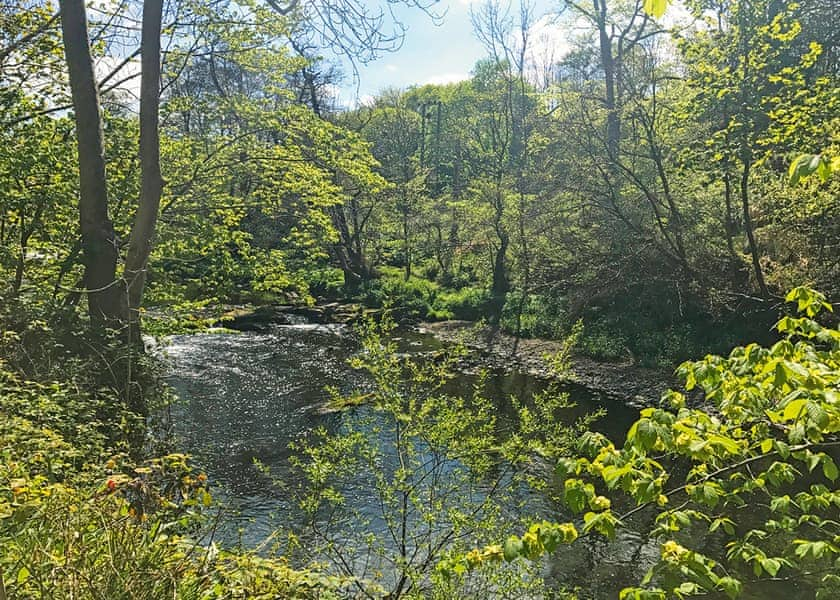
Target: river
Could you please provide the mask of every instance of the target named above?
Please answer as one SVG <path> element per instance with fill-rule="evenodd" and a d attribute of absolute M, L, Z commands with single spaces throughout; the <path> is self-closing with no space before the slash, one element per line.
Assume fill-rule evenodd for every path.
<path fill-rule="evenodd" d="M 286 492 L 272 485 L 263 471 L 255 466 L 255 459 L 270 470 L 272 479 L 288 481 L 294 475 L 289 466 L 289 443 L 320 425 L 331 431 L 371 411 L 364 406 L 339 412 L 323 411 L 328 395 L 324 388 L 331 385 L 348 394 L 370 386 L 365 374 L 351 369 L 346 361 L 359 349 L 357 338 L 343 325 L 302 324 L 273 327 L 270 331 L 211 335 L 179 335 L 170 337 L 164 349 L 171 363 L 168 381 L 181 400 L 172 407 L 172 425 L 179 449 L 191 454 L 208 476 L 216 496 L 227 507 L 218 534 L 222 543 L 256 548 L 277 529 L 296 530 L 295 504 Z M 630 529 L 621 529 L 617 540 L 589 542 L 559 549 L 544 566 L 547 578 L 581 590 L 583 598 L 617 598 L 621 589 L 636 582 L 658 552 L 658 544 L 646 542 Z M 621 445 L 624 432 L 638 416 L 637 409 L 603 398 L 578 385 L 568 388 L 576 407 L 569 411 L 569 420 L 601 408 L 607 411 L 594 427 Z M 511 397 L 527 402 L 530 396 L 548 384 L 527 374 L 490 372 L 483 388 L 502 416 L 512 410 Z M 442 344 L 428 334 L 401 331 L 393 334 L 403 352 L 423 352 L 440 348 Z M 570 516 L 538 496 L 521 503 L 526 517 L 535 516 L 566 520 Z M 451 381 L 449 392 L 470 395 L 478 377 L 474 374 L 460 373 Z M 363 491 L 349 496 L 356 509 L 376 511 L 372 498 Z"/>

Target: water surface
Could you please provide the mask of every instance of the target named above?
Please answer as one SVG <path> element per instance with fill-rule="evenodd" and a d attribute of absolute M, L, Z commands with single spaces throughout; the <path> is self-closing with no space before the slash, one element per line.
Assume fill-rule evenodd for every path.
<path fill-rule="evenodd" d="M 347 394 L 370 389 L 365 374 L 351 369 L 346 362 L 359 348 L 357 338 L 342 325 L 304 325 L 277 326 L 270 331 L 212 335 L 184 335 L 171 337 L 165 351 L 171 360 L 170 382 L 181 400 L 172 410 L 174 432 L 181 447 L 194 456 L 211 481 L 216 496 L 228 506 L 219 534 L 223 542 L 256 547 L 278 528 L 295 530 L 297 513 L 289 496 L 254 465 L 255 460 L 269 468 L 273 479 L 292 484 L 288 444 L 320 425 L 334 432 L 351 420 L 371 416 L 366 406 L 337 413 L 324 413 L 323 407 L 330 394 L 324 390 L 329 385 Z M 622 530 L 616 542 L 594 541 L 559 550 L 546 567 L 549 577 L 568 586 L 580 586 L 588 598 L 616 598 L 622 588 L 637 582 L 659 548 L 630 530 Z M 577 385 L 568 390 L 577 407 L 567 412 L 570 421 L 595 410 L 604 409 L 608 412 L 595 426 L 620 445 L 623 434 L 638 415 L 636 409 L 602 398 Z M 513 412 L 511 397 L 526 402 L 535 392 L 546 388 L 547 382 L 525 374 L 490 372 L 483 393 L 495 403 L 501 419 Z M 399 332 L 394 334 L 403 352 L 422 352 L 442 347 L 429 335 Z M 525 498 L 525 517 L 568 519 L 561 509 L 542 498 Z M 470 395 L 477 380 L 476 374 L 459 374 L 449 385 L 448 393 Z M 348 497 L 358 510 L 377 513 L 372 499 L 362 486 Z"/>

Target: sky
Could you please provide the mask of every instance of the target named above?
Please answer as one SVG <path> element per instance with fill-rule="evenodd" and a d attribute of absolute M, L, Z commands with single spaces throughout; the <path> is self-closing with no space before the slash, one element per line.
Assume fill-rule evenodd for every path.
<path fill-rule="evenodd" d="M 342 65 L 344 78 L 334 91 L 338 106 L 347 108 L 366 103 L 386 88 L 393 87 L 403 89 L 415 85 L 451 83 L 467 79 L 478 60 L 487 56 L 487 52 L 473 32 L 471 9 L 480 7 L 485 0 L 439 0 L 433 11 L 443 16 L 437 21 L 420 9 L 405 6 L 398 0 L 358 0 L 361 4 L 373 7 L 390 5 L 406 29 L 402 46 L 396 51 L 382 53 L 379 58 L 367 64 L 357 63 L 358 79 L 354 78 L 352 65 L 347 58 L 335 57 Z M 541 39 L 550 39 L 553 46 L 564 46 L 563 38 L 569 33 L 560 25 L 537 24 L 539 34 L 547 32 L 549 36 L 537 35 L 532 37 L 532 46 Z M 562 0 L 526 0 L 531 3 L 535 20 L 558 8 Z M 102 77 L 123 61 L 121 56 L 104 56 L 97 62 L 97 71 Z M 139 97 L 139 76 L 119 86 L 133 98 Z M 139 73 L 139 60 L 133 60 L 122 66 L 121 75 Z M 512 16 L 516 16 L 521 0 L 499 0 L 503 6 L 510 5 Z M 327 50 L 325 58 L 330 58 Z"/>
<path fill-rule="evenodd" d="M 398 15 L 408 28 L 402 47 L 398 51 L 385 54 L 373 62 L 366 65 L 359 65 L 359 81 L 354 83 L 351 68 L 345 67 L 346 76 L 339 93 L 339 104 L 346 106 L 364 102 L 384 89 L 390 87 L 404 88 L 416 84 L 443 84 L 467 79 L 476 62 L 488 54 L 474 34 L 470 14 L 471 0 L 441 0 L 440 12 L 447 11 L 437 26 L 430 17 L 418 9 L 401 9 Z M 555 3 L 550 0 L 535 0 L 534 4 L 538 15 L 542 15 Z"/>

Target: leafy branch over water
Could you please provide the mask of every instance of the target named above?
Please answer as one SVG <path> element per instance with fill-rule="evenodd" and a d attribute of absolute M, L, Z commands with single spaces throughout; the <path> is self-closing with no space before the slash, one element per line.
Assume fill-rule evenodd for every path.
<path fill-rule="evenodd" d="M 821 293 L 799 287 L 789 293 L 786 300 L 797 303 L 798 316 L 783 317 L 776 326 L 784 338 L 767 349 L 756 344 L 735 348 L 728 357 L 708 356 L 700 361 L 683 363 L 678 370 L 688 392 L 698 387 L 704 394 L 704 408 L 688 407 L 685 394 L 670 390 L 662 399 L 669 408 L 646 408 L 630 430 L 621 449 L 599 435 L 583 436 L 575 457 L 557 460 L 556 471 L 563 480 L 565 506 L 582 517 L 582 522 L 533 525 L 525 535 L 511 537 L 503 546 L 489 546 L 441 563 L 438 568 L 447 575 L 458 574 L 487 562 L 537 558 L 561 544 L 576 542 L 578 526 L 584 536 L 598 534 L 611 538 L 636 515 L 646 519 L 646 535 L 661 542 L 660 557 L 636 587 L 623 590 L 620 598 L 646 599 L 688 596 L 721 591 L 731 598 L 762 581 L 797 581 L 815 591 L 816 598 L 834 598 L 840 588 L 840 523 L 837 519 L 840 495 L 836 487 L 840 424 L 840 331 L 823 326 L 816 319 L 822 311 L 833 309 Z M 623 514 L 614 511 L 610 498 L 629 497 L 635 507 Z"/>
<path fill-rule="evenodd" d="M 351 366 L 367 371 L 372 379 L 371 389 L 365 396 L 367 407 L 346 417 L 334 432 L 322 427 L 294 446 L 298 456 L 292 460 L 304 482 L 298 490 L 299 503 L 309 525 L 297 534 L 309 558 L 327 558 L 341 575 L 354 578 L 360 595 L 389 597 L 439 595 L 443 597 L 481 594 L 498 588 L 523 592 L 540 590 L 543 584 L 532 565 L 511 565 L 486 573 L 463 586 L 434 568 L 440 559 L 454 551 L 464 551 L 477 542 L 488 541 L 518 525 L 508 511 L 526 502 L 531 483 L 542 483 L 544 471 L 538 471 L 548 457 L 568 453 L 575 438 L 585 431 L 593 416 L 567 426 L 561 416 L 571 406 L 566 395 L 553 385 L 527 405 L 516 403 L 512 419 L 502 420 L 499 407 L 484 395 L 482 377 L 469 397 L 452 396 L 446 388 L 464 351 L 460 348 L 420 359 L 398 354 L 395 342 L 388 340 L 394 324 L 387 321 L 379 324 L 367 323 L 361 328 L 362 351 L 351 360 Z"/>

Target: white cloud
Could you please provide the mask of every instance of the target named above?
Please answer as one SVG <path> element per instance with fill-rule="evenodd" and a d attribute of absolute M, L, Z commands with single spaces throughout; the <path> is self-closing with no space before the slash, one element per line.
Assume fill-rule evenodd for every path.
<path fill-rule="evenodd" d="M 424 84 L 437 85 L 444 85 L 461 81 L 468 79 L 469 75 L 465 73 L 452 72 L 448 72 L 435 75 L 430 77 L 424 81 Z"/>
<path fill-rule="evenodd" d="M 386 71 L 391 72 L 397 72 L 399 69 L 399 67 L 393 64 L 386 64 L 384 67 Z"/>
<path fill-rule="evenodd" d="M 528 48 L 526 57 L 528 77 L 539 87 L 547 85 L 550 79 L 553 65 L 569 53 L 572 48 L 571 40 L 577 35 L 580 24 L 573 20 L 558 18 L 553 15 L 545 15 L 535 21 L 528 31 Z M 517 40 L 513 39 L 515 45 Z"/>

